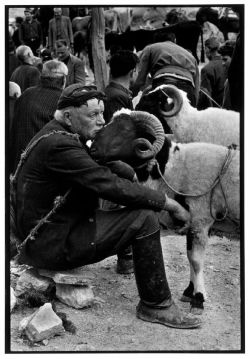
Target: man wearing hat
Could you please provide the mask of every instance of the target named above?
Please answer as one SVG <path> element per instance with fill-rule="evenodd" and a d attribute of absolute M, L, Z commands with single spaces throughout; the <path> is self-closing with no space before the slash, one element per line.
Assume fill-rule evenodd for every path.
<path fill-rule="evenodd" d="M 86 142 L 94 139 L 97 133 L 103 128 L 104 94 L 96 90 L 94 86 L 87 87 L 80 84 L 74 84 L 64 89 L 59 99 L 54 117 L 32 140 L 29 145 L 36 143 L 28 156 L 24 161 L 17 178 L 17 224 L 18 234 L 23 243 L 19 256 L 19 262 L 28 264 L 37 268 L 45 268 L 55 270 L 65 270 L 101 261 L 105 258 L 115 255 L 131 244 L 133 248 L 133 257 L 140 302 L 137 308 L 137 316 L 144 320 L 176 328 L 192 328 L 200 325 L 201 321 L 193 316 L 185 316 L 173 301 L 166 277 L 160 241 L 159 222 L 155 211 L 168 210 L 170 202 L 174 205 L 176 210 L 185 222 L 189 220 L 189 215 L 177 202 L 173 202 L 162 193 L 152 190 L 134 182 L 134 170 L 121 162 L 113 162 L 111 168 L 97 164 L 92 158 Z M 98 208 L 99 197 L 121 204 L 126 207 L 111 211 L 104 211 Z M 37 143 L 36 142 L 42 135 L 46 136 Z"/>
<path fill-rule="evenodd" d="M 208 59 L 210 62 L 201 69 L 201 80 L 200 87 L 203 91 L 207 93 L 207 100 L 201 92 L 200 96 L 198 109 L 204 109 L 208 107 L 218 107 L 222 106 L 224 89 L 224 85 L 227 77 L 227 73 L 226 69 L 223 65 L 222 58 L 218 51 L 220 47 L 220 43 L 216 37 L 211 37 L 205 41 L 205 52 Z"/>
<path fill-rule="evenodd" d="M 42 48 L 43 40 L 43 36 L 41 26 L 39 22 L 35 19 L 33 19 L 32 12 L 33 11 L 29 8 L 25 8 L 24 12 L 25 18 L 25 19 L 20 26 L 19 31 L 19 37 L 21 44 L 29 46 L 32 50 L 33 54 L 37 54 L 37 50 L 41 48 Z"/>
<path fill-rule="evenodd" d="M 197 62 L 191 52 L 176 44 L 175 33 L 166 33 L 156 32 L 154 36 L 154 43 L 147 46 L 143 49 L 139 57 L 140 61 L 138 65 L 138 75 L 132 87 L 133 96 L 136 96 L 140 90 L 144 89 L 149 73 L 152 81 L 152 88 L 155 88 L 163 84 L 171 84 L 186 92 L 189 100 L 192 106 L 196 107 L 199 93 L 199 71 Z"/>

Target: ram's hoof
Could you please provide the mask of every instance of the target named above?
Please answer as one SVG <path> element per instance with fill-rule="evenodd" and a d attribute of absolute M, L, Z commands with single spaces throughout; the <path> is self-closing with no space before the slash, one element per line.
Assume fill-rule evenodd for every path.
<path fill-rule="evenodd" d="M 195 294 L 191 300 L 190 305 L 190 311 L 192 314 L 199 315 L 203 314 L 204 310 L 204 304 L 203 306 L 204 301 L 204 297 L 202 293 L 199 292 Z"/>
<path fill-rule="evenodd" d="M 180 300 L 183 302 L 191 302 L 192 298 L 193 300 L 193 295 L 194 287 L 193 283 L 190 281 L 188 286 L 184 291 Z"/>

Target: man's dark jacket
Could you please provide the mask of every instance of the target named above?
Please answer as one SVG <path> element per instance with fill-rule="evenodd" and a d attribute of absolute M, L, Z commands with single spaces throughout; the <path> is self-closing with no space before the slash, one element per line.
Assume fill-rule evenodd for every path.
<path fill-rule="evenodd" d="M 42 45 L 43 40 L 43 36 L 42 32 L 41 25 L 36 19 L 33 19 L 30 21 L 25 20 L 20 26 L 19 33 L 20 41 L 21 43 L 29 46 L 30 42 L 30 40 L 37 40 L 38 45 Z"/>
<path fill-rule="evenodd" d="M 10 80 L 11 81 L 16 82 L 20 87 L 22 92 L 29 87 L 38 85 L 40 81 L 40 76 L 41 74 L 37 67 L 30 64 L 24 63 L 16 68 L 12 74 Z"/>
<path fill-rule="evenodd" d="M 21 257 L 21 261 L 36 267 L 55 269 L 67 269 L 90 263 L 95 254 L 96 223 L 95 218 L 95 212 L 98 207 L 99 197 L 117 203 L 134 208 L 145 208 L 157 210 L 163 210 L 165 201 L 165 195 L 149 189 L 118 176 L 111 172 L 108 167 L 98 165 L 89 155 L 88 148 L 75 137 L 60 134 L 56 134 L 42 140 L 31 152 L 19 173 L 17 184 L 17 226 L 20 237 L 23 241 L 35 225 L 52 209 L 54 201 L 57 196 L 62 195 L 70 188 L 71 192 L 66 202 L 59 211 L 52 216 L 41 228 L 33 241 L 28 241 Z M 66 130 L 56 120 L 51 120 L 31 141 L 53 130 Z"/>
<path fill-rule="evenodd" d="M 22 153 L 29 142 L 40 129 L 52 119 L 57 106 L 57 103 L 62 91 L 62 83 L 60 86 L 57 79 L 41 77 L 41 83 L 37 86 L 26 89 L 18 99 L 15 105 L 13 125 L 10 137 L 11 148 L 10 149 L 10 169 L 15 170 L 19 161 L 21 153 Z"/>
<path fill-rule="evenodd" d="M 223 101 L 224 89 L 224 87 L 227 76 L 226 70 L 222 63 L 221 56 L 217 56 L 201 69 L 201 82 L 200 87 L 206 90 L 208 93 L 212 98 L 214 100 L 221 106 Z"/>
<path fill-rule="evenodd" d="M 132 96 L 132 92 L 120 84 L 115 82 L 111 81 L 107 87 L 105 89 L 106 98 L 105 103 L 104 118 L 106 123 L 110 122 L 111 119 L 114 113 L 122 108 L 127 108 L 131 110 L 133 110 Z"/>

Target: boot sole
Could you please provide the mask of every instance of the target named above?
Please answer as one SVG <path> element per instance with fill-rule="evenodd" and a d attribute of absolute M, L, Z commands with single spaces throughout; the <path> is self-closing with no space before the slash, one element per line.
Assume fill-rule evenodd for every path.
<path fill-rule="evenodd" d="M 193 329 L 198 327 L 201 326 L 202 322 L 198 322 L 197 324 L 180 324 L 164 323 L 156 319 L 150 319 L 144 316 L 142 316 L 137 313 L 137 315 L 136 313 L 137 318 L 141 319 L 141 320 L 153 323 L 156 323 L 164 325 L 168 327 L 179 329 Z"/>

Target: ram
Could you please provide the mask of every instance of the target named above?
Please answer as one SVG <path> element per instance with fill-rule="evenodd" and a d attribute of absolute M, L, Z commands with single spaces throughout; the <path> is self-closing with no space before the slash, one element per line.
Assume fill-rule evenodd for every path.
<path fill-rule="evenodd" d="M 239 150 L 219 145 L 206 143 L 199 143 L 177 144 L 171 141 L 166 137 L 164 145 L 156 157 L 157 162 L 150 175 L 147 171 L 148 159 L 137 171 L 138 178 L 147 186 L 166 192 L 170 197 L 174 197 L 176 193 L 184 200 L 191 217 L 191 223 L 186 235 L 187 241 L 187 254 L 190 266 L 190 281 L 183 293 L 182 299 L 191 302 L 191 311 L 196 312 L 202 312 L 206 295 L 203 274 L 205 251 L 208 240 L 209 230 L 216 219 L 222 219 L 227 217 L 239 223 L 240 217 L 240 199 Z M 99 160 L 103 158 L 107 161 L 116 160 L 122 160 L 131 164 L 136 162 L 136 152 L 133 147 L 126 145 L 126 152 L 124 149 L 123 126 L 126 126 L 126 117 L 122 115 L 122 110 L 113 115 L 112 121 L 97 136 L 93 144 L 93 153 Z M 140 129 L 136 129 L 137 133 L 141 133 Z M 128 117 L 129 111 L 125 110 Z"/>
<path fill-rule="evenodd" d="M 196 142 L 201 142 L 218 144 L 228 146 L 233 144 L 239 146 L 240 144 L 240 118 L 239 113 L 234 111 L 211 107 L 204 110 L 199 111 L 191 105 L 185 92 L 172 85 L 161 85 L 153 90 L 144 93 L 136 108 L 138 110 L 150 112 L 160 119 L 166 133 L 172 133 L 175 141 L 183 143 Z"/>

